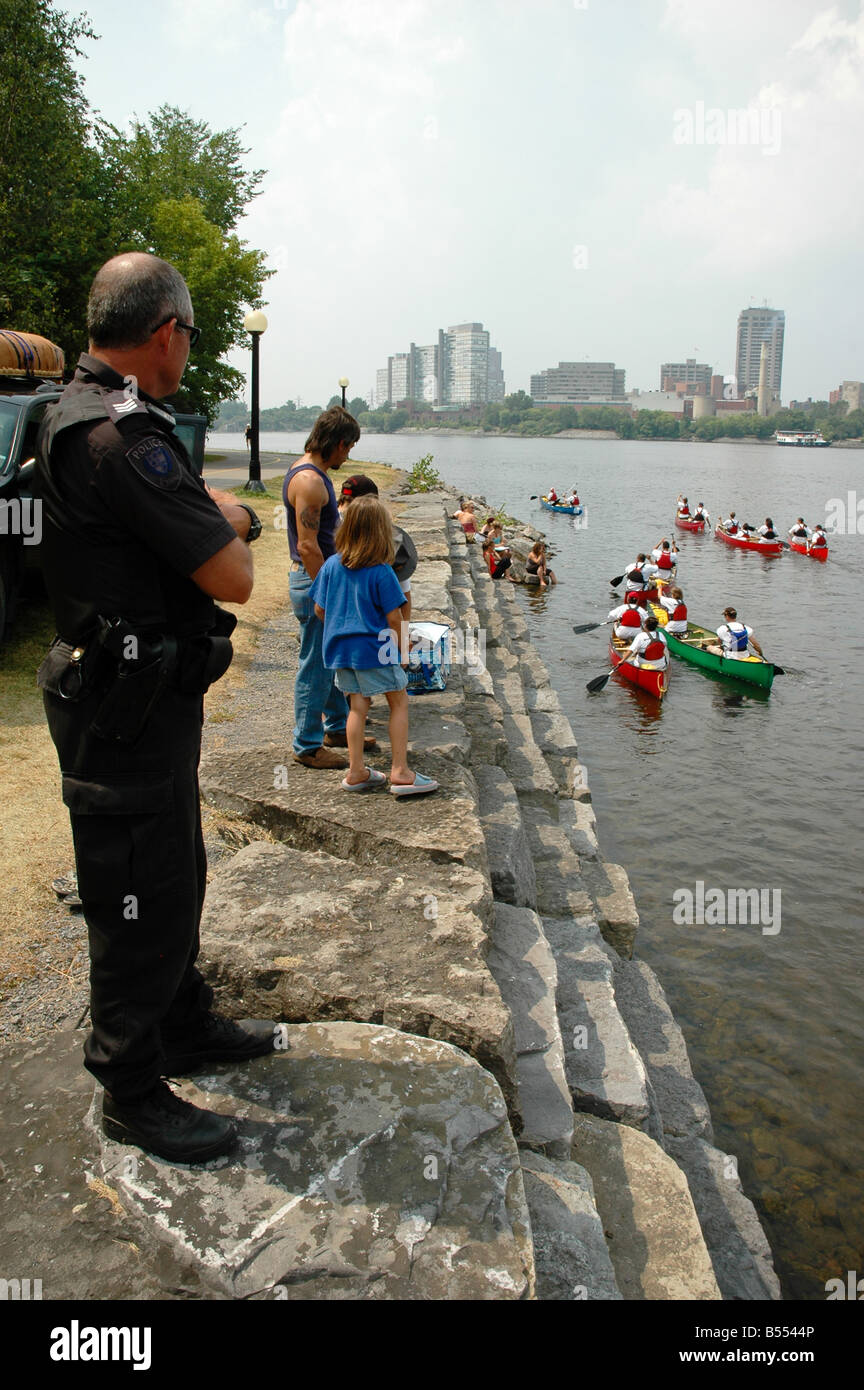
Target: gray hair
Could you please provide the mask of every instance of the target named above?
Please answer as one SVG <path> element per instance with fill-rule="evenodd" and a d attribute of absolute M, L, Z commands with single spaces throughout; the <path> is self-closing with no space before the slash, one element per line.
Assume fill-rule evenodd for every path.
<path fill-rule="evenodd" d="M 87 313 L 89 340 L 97 348 L 127 349 L 143 345 L 161 323 L 172 317 L 192 323 L 192 306 L 189 291 L 180 272 L 168 262 L 149 254 L 134 252 L 111 258 L 97 273 L 90 290 Z"/>

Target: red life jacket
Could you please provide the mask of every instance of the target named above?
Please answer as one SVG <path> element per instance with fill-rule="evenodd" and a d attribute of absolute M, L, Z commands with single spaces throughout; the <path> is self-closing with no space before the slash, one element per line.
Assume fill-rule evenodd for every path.
<path fill-rule="evenodd" d="M 629 609 L 623 613 L 619 621 L 619 625 L 627 627 L 637 628 L 641 628 L 642 624 L 642 616 L 638 609 Z"/>
<path fill-rule="evenodd" d="M 672 613 L 670 621 L 683 621 L 687 619 L 687 607 L 683 602 L 679 602 L 676 606 Z"/>
<path fill-rule="evenodd" d="M 726 529 L 728 534 L 736 534 L 740 528 L 736 520 L 732 522 L 730 522 Z"/>
<path fill-rule="evenodd" d="M 663 658 L 666 652 L 666 645 L 662 640 L 655 638 L 646 647 L 642 653 L 642 657 L 646 660 L 653 661 L 657 661 Z"/>
<path fill-rule="evenodd" d="M 690 517 L 690 512 L 689 507 L 683 504 L 679 511 L 679 515 L 683 517 Z"/>
<path fill-rule="evenodd" d="M 669 571 L 674 567 L 674 560 L 671 552 L 662 551 L 656 562 L 658 568 Z"/>

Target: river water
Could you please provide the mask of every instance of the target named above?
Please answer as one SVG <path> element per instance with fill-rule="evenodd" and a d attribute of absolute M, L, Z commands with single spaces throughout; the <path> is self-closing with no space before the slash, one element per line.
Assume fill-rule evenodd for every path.
<path fill-rule="evenodd" d="M 478 494 L 547 532 L 560 585 L 544 594 L 517 590 L 532 634 L 574 729 L 588 771 L 604 854 L 627 867 L 641 917 L 636 952 L 656 970 L 687 1039 L 693 1069 L 710 1101 L 718 1146 L 738 1156 L 741 1179 L 767 1230 L 786 1299 L 824 1299 L 826 1280 L 864 1269 L 864 983 L 861 873 L 862 623 L 856 619 L 864 575 L 864 539 L 854 532 L 834 535 L 825 565 L 787 551 L 777 560 L 734 550 L 713 538 L 673 530 L 677 493 L 759 525 L 769 513 L 783 534 L 797 517 L 826 520 L 832 501 L 864 487 L 864 451 L 847 449 L 802 451 L 768 445 L 363 435 L 354 455 L 407 468 L 426 452 L 449 485 Z M 681 547 L 678 575 L 693 619 L 715 628 L 727 603 L 753 628 L 767 655 L 787 669 L 768 695 L 675 662 L 663 706 L 615 676 L 601 695 L 587 695 L 585 683 L 608 668 L 607 629 L 576 637 L 572 625 L 605 618 L 612 603 L 608 579 L 667 534 Z M 769 912 L 756 924 L 677 924 L 674 907 L 701 882 L 708 889 L 759 888 Z M 577 485 L 587 512 L 582 522 L 544 512 L 529 495 Z M 263 449 L 302 449 L 301 435 L 262 435 Z M 238 447 L 238 436 L 213 436 L 209 447 Z"/>

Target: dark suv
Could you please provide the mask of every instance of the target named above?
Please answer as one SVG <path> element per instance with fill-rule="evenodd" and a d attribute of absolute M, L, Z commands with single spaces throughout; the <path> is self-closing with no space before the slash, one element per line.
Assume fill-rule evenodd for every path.
<path fill-rule="evenodd" d="M 55 383 L 43 383 L 28 393 L 25 382 L 16 383 L 0 380 L 0 644 L 15 613 L 22 589 L 32 575 L 37 583 L 40 569 L 39 546 L 41 531 L 32 498 L 32 477 L 38 428 L 48 405 L 59 398 L 62 388 Z M 202 473 L 207 422 L 204 416 L 176 414 L 176 429 L 198 473 Z"/>

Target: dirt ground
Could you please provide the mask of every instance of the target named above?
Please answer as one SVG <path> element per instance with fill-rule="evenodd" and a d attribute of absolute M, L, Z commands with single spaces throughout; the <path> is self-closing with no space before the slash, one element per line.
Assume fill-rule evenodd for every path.
<path fill-rule="evenodd" d="M 0 1038 L 33 1035 L 62 1023 L 77 1022 L 87 1005 L 86 927 L 82 915 L 59 902 L 51 887 L 52 880 L 73 871 L 74 859 L 68 817 L 60 796 L 60 780 L 55 751 L 49 737 L 34 675 L 54 632 L 45 602 L 27 601 L 0 654 L 0 934 Z M 224 605 L 239 616 L 234 636 L 235 657 L 228 674 L 206 695 L 205 720 L 212 722 L 231 721 L 231 695 L 242 685 L 264 624 L 286 604 L 288 582 L 286 533 L 281 520 L 281 478 L 268 482 L 268 497 L 254 500 L 265 527 L 254 548 L 256 585 L 247 605 Z M 401 475 L 386 467 L 352 461 L 354 468 L 374 478 L 384 493 Z"/>

